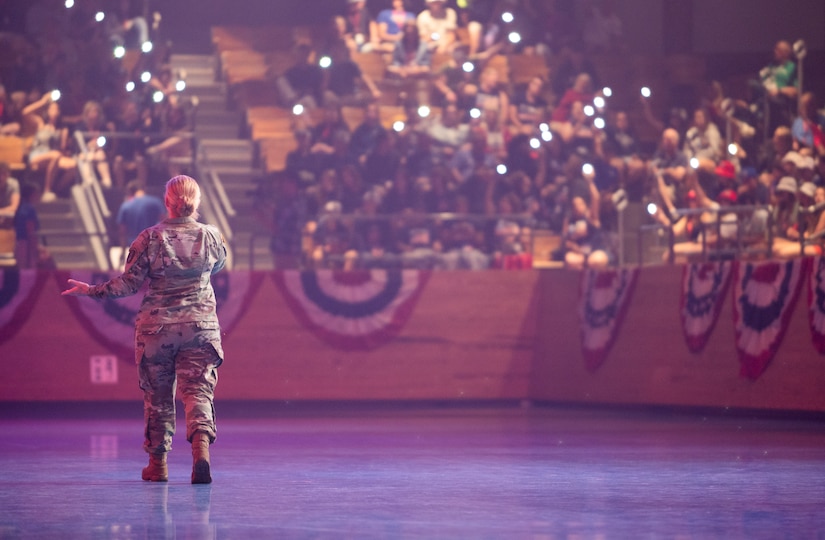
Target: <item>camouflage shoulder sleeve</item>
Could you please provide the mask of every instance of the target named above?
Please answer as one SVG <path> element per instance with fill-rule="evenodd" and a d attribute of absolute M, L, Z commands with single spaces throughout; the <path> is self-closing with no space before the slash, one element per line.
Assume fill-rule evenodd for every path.
<path fill-rule="evenodd" d="M 147 277 L 149 272 L 149 259 L 148 252 L 150 233 L 146 230 L 141 232 L 131 246 L 129 250 L 124 273 L 102 284 L 91 286 L 89 290 L 89 296 L 96 298 L 129 296 L 136 293 Z"/>
<path fill-rule="evenodd" d="M 206 225 L 207 230 L 214 242 L 215 255 L 216 261 L 212 269 L 212 274 L 217 273 L 225 267 L 227 255 L 227 248 L 225 239 L 218 229 L 210 225 Z"/>

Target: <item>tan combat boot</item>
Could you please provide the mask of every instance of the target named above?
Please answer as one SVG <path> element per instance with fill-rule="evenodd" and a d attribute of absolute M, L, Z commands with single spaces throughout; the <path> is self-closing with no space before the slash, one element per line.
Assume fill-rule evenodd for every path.
<path fill-rule="evenodd" d="M 210 457 L 209 450 L 210 442 L 208 434 L 199 430 L 193 435 L 192 442 L 193 467 L 191 481 L 192 484 L 207 484 L 212 482 L 210 467 Z"/>
<path fill-rule="evenodd" d="M 142 479 L 146 481 L 159 482 L 168 482 L 168 471 L 166 457 L 166 453 L 160 454 L 150 454 L 149 465 L 142 470 Z"/>

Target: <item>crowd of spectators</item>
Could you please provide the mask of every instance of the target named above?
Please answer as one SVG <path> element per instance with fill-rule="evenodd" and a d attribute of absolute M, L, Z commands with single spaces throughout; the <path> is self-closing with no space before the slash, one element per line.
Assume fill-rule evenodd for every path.
<path fill-rule="evenodd" d="M 308 265 L 337 267 L 530 268 L 533 231 L 548 231 L 561 240 L 550 258 L 573 267 L 610 265 L 619 261 L 619 215 L 626 201 L 643 204 L 665 232 L 673 234 L 675 258 L 690 260 L 711 247 L 745 237 L 768 243 L 776 257 L 821 252 L 823 186 L 825 137 L 816 95 L 799 88 L 797 73 L 805 52 L 779 40 L 772 59 L 737 95 L 717 81 L 694 81 L 707 89 L 657 116 L 647 87 L 636 100 L 619 102 L 613 94 L 629 90 L 604 87 L 592 57 L 624 50 L 622 23 L 611 0 L 556 2 L 533 0 L 342 0 L 345 9 L 331 18 L 322 39 L 294 43 L 295 63 L 272 82 L 280 107 L 296 110 L 293 133 L 298 147 L 287 156 L 285 170 L 262 179 L 256 200 L 272 202 L 272 247 L 277 267 Z M 89 3 L 42 0 L 3 20 L 2 40 L 11 53 L 0 66 L 0 137 L 26 136 L 31 143 L 21 181 L 36 183 L 43 203 L 67 196 L 72 184 L 94 176 L 105 189 L 124 189 L 131 179 L 142 184 L 180 172 L 191 149 L 187 133 L 194 103 L 180 97 L 180 75 L 168 69 L 169 48 L 157 39 L 160 16 L 142 11 L 143 3 L 124 0 L 108 4 L 102 18 Z M 496 59 L 519 56 L 548 69 L 514 84 Z M 363 54 L 379 56 L 387 67 L 386 80 L 376 81 L 353 58 Z M 390 87 L 404 89 L 393 103 L 404 111 L 389 126 L 380 113 Z M 343 107 L 362 107 L 363 121 L 352 128 L 342 116 Z M 639 122 L 658 133 L 657 142 L 640 138 Z"/>
<path fill-rule="evenodd" d="M 97 181 L 115 205 L 119 205 L 128 183 L 134 180 L 147 187 L 152 178 L 164 178 L 189 169 L 191 110 L 197 103 L 182 97 L 181 74 L 172 72 L 168 65 L 170 45 L 159 40 L 160 14 L 145 12 L 145 3 L 131 0 L 97 2 L 42 0 L 34 2 L 12 2 L 0 22 L 0 42 L 4 51 L 0 69 L 0 144 L 11 146 L 12 141 L 22 141 L 23 155 L 19 163 L 12 163 L 8 185 L 16 193 L 13 214 L 20 208 L 17 264 L 24 267 L 36 265 L 44 250 L 36 240 L 36 230 L 25 230 L 37 224 L 33 193 L 41 204 L 70 197 L 72 185 Z"/>
<path fill-rule="evenodd" d="M 797 63 L 802 59 L 785 40 L 777 43 L 772 60 L 750 82 L 743 95 L 729 95 L 718 81 L 694 81 L 701 90 L 688 102 L 676 104 L 660 119 L 652 110 L 650 88 L 635 89 L 637 100 L 616 105 L 613 88 L 603 87 L 590 56 L 623 50 L 622 24 L 610 0 L 586 2 L 578 13 L 572 3 L 515 0 L 424 1 L 418 5 L 396 0 L 371 14 L 363 0 L 348 0 L 346 13 L 334 19 L 332 40 L 319 44 L 302 44 L 301 76 L 290 69 L 278 82 L 291 90 L 281 106 L 321 107 L 323 120 L 311 126 L 299 115 L 294 123 L 298 148 L 288 155 L 285 171 L 276 175 L 275 233 L 272 246 L 278 265 L 291 265 L 303 255 L 303 263 L 347 268 L 395 265 L 447 268 L 529 266 L 531 231 L 550 231 L 561 239 L 551 258 L 573 267 L 602 267 L 618 261 L 618 216 L 626 202 L 641 203 L 661 227 L 660 237 L 673 239 L 672 251 L 678 261 L 707 256 L 707 250 L 738 240 L 736 256 L 743 255 L 742 240 L 761 244 L 778 256 L 820 252 L 825 221 L 818 210 L 799 220 L 800 210 L 820 202 L 825 168 L 822 119 L 813 93 L 798 94 Z M 390 85 L 423 80 L 426 91 L 408 92 L 399 99 L 406 113 L 389 127 L 380 121 L 381 89 L 349 57 L 366 53 L 385 56 Z M 506 79 L 495 58 L 531 55 L 535 63 L 553 68 L 517 85 Z M 342 119 L 340 106 L 363 105 L 363 122 L 351 131 Z M 631 116 L 659 134 L 658 140 L 640 140 Z M 318 65 L 318 58 L 331 59 L 331 64 Z"/>

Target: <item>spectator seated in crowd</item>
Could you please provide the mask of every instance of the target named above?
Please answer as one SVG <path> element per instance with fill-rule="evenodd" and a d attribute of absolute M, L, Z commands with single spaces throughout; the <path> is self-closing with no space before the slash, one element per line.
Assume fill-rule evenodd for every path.
<path fill-rule="evenodd" d="M 360 69 L 358 65 L 351 59 L 349 52 L 343 42 L 339 42 L 332 47 L 330 54 L 331 65 L 323 72 L 322 93 L 325 106 L 361 106 L 381 97 L 381 92 L 372 79 Z"/>
<path fill-rule="evenodd" d="M 40 99 L 24 108 L 23 113 L 35 121 L 36 129 L 29 152 L 29 166 L 32 171 L 45 170 L 42 194 L 42 202 L 51 202 L 56 200 L 55 190 L 60 191 L 74 181 L 74 173 L 76 166 L 76 160 L 67 154 L 69 146 L 68 129 L 63 120 L 59 104 L 52 97 L 52 92 L 48 92 Z"/>
<path fill-rule="evenodd" d="M 347 9 L 345 15 L 337 18 L 336 22 L 339 29 L 340 35 L 350 52 L 369 52 L 375 49 L 379 43 L 377 25 L 366 6 L 365 0 L 347 0 Z"/>
<path fill-rule="evenodd" d="M 392 0 L 392 4 L 391 9 L 387 9 L 381 10 L 376 18 L 375 25 L 377 37 L 374 47 L 379 51 L 391 53 L 397 49 L 398 44 L 404 36 L 404 31 L 405 25 L 411 23 L 417 27 L 416 19 L 416 15 L 407 9 L 405 0 Z"/>
<path fill-rule="evenodd" d="M 323 35 L 295 33 L 293 43 L 279 43 L 277 51 L 254 51 L 267 59 L 279 58 L 267 71 L 275 104 L 288 109 L 299 103 L 308 110 L 291 119 L 295 144 L 268 196 L 276 268 L 308 264 L 333 267 L 514 268 L 532 265 L 531 230 L 542 229 L 560 237 L 564 249 L 556 255 L 570 266 L 602 268 L 615 263 L 619 208 L 613 199 L 656 204 L 652 221 L 673 230 L 676 260 L 694 260 L 706 255 L 697 246 L 725 249 L 737 238 L 773 223 L 776 258 L 818 252 L 822 218 L 815 205 L 825 172 L 825 132 L 814 94 L 801 87 L 799 58 L 786 40 L 777 42 L 772 61 L 754 85 L 695 80 L 696 95 L 683 95 L 680 81 L 659 81 L 642 58 L 620 59 L 624 32 L 613 2 L 563 3 L 516 0 L 346 1 Z M 87 24 L 68 30 L 54 17 L 55 35 L 37 35 L 35 51 L 42 51 L 44 68 L 0 72 L 0 136 L 18 136 L 28 144 L 20 178 L 38 182 L 45 202 L 67 193 L 75 171 L 99 183 L 108 194 L 135 181 L 145 186 L 157 171 L 167 176 L 196 165 L 191 135 L 192 115 L 198 105 L 177 90 L 177 73 L 167 64 L 168 56 L 140 56 L 134 67 L 112 57 L 112 44 L 123 44 L 134 54 L 156 29 L 120 3 L 107 26 Z M 636 103 L 638 92 L 619 70 L 650 78 L 656 92 Z M 124 88 L 144 68 L 153 74 L 130 93 Z M 760 109 L 767 103 L 771 138 L 761 131 Z M 42 88 L 62 88 L 61 104 Z M 600 82 L 617 85 L 615 98 Z M 754 206 L 751 215 L 731 206 Z"/>
<path fill-rule="evenodd" d="M 426 0 L 426 8 L 417 17 L 417 25 L 421 41 L 429 52 L 443 54 L 452 52 L 456 44 L 457 16 L 455 10 L 447 6 L 445 0 Z"/>
<path fill-rule="evenodd" d="M 401 39 L 395 41 L 393 50 L 391 63 L 387 68 L 389 72 L 404 78 L 428 73 L 430 69 L 431 54 L 426 45 L 421 40 L 416 23 L 414 19 L 409 19 L 404 22 L 401 33 Z"/>

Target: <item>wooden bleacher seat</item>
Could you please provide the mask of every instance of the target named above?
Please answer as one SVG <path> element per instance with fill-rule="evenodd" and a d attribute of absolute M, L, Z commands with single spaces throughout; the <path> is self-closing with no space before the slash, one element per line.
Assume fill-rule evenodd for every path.
<path fill-rule="evenodd" d="M 232 50 L 243 50 L 263 52 L 268 52 L 280 50 L 288 50 L 292 47 L 294 39 L 294 29 L 289 27 L 273 25 L 255 27 L 239 26 L 220 26 L 212 27 L 211 32 L 212 43 L 219 53 Z"/>
<path fill-rule="evenodd" d="M 492 68 L 497 69 L 500 83 L 505 84 L 509 84 L 510 80 L 510 71 L 509 60 L 506 55 L 499 54 L 491 57 L 484 65 L 483 69 Z"/>
<path fill-rule="evenodd" d="M 246 50 L 233 50 L 220 53 L 220 57 L 222 70 L 222 75 L 229 85 L 234 85 L 248 81 L 257 81 L 266 80 L 268 68 L 266 61 L 266 57 L 262 54 L 254 51 Z"/>
<path fill-rule="evenodd" d="M 278 99 L 274 84 L 271 80 L 249 80 L 238 84 L 231 87 L 232 97 L 234 101 L 242 109 L 261 106 L 276 106 L 278 103 Z"/>
<path fill-rule="evenodd" d="M 355 107 L 345 106 L 341 108 L 341 117 L 351 131 L 353 131 L 363 122 L 365 114 L 363 107 Z"/>
<path fill-rule="evenodd" d="M 392 129 L 393 123 L 399 120 L 406 121 L 406 114 L 404 108 L 401 106 L 381 105 L 379 108 L 379 113 L 381 125 L 386 129 Z"/>
<path fill-rule="evenodd" d="M 16 136 L 0 136 L 0 162 L 5 162 L 9 164 L 10 168 L 14 171 L 21 171 L 26 169 L 26 159 L 31 143 L 31 138 L 20 137 Z"/>
<path fill-rule="evenodd" d="M 291 52 L 285 51 L 275 51 L 266 54 L 267 74 L 268 78 L 274 79 L 285 73 L 295 62 L 294 56 Z"/>
<path fill-rule="evenodd" d="M 524 54 L 514 54 L 509 57 L 508 62 L 510 77 L 510 81 L 514 84 L 519 84 L 526 83 L 537 76 L 548 79 L 550 72 L 548 67 L 541 56 Z"/>
<path fill-rule="evenodd" d="M 294 130 L 294 119 L 289 118 L 283 119 L 271 119 L 265 120 L 261 119 L 254 121 L 250 127 L 251 137 L 255 141 L 267 138 L 275 137 L 286 134 L 292 134 Z"/>
<path fill-rule="evenodd" d="M 294 115 L 291 110 L 282 107 L 274 106 L 251 106 L 246 109 L 246 117 L 247 121 L 250 125 L 257 120 L 283 119 L 290 118 Z"/>
<path fill-rule="evenodd" d="M 448 53 L 442 53 L 436 52 L 432 54 L 430 66 L 432 74 L 437 74 L 444 68 L 450 64 L 452 60 L 452 55 Z"/>
<path fill-rule="evenodd" d="M 364 74 L 374 81 L 382 81 L 385 77 L 387 67 L 381 55 L 373 53 L 351 53 L 352 61 L 355 62 Z"/>
<path fill-rule="evenodd" d="M 259 152 L 264 168 L 268 172 L 273 172 L 284 171 L 286 164 L 286 157 L 292 150 L 296 149 L 298 144 L 292 133 L 287 133 L 280 136 L 275 136 L 262 139 L 258 141 Z"/>
<path fill-rule="evenodd" d="M 556 268 L 564 266 L 562 261 L 552 261 L 552 253 L 561 246 L 561 237 L 551 231 L 541 230 L 534 230 L 532 233 L 532 260 L 534 268 Z"/>

